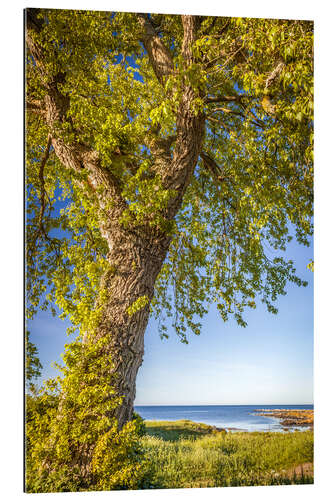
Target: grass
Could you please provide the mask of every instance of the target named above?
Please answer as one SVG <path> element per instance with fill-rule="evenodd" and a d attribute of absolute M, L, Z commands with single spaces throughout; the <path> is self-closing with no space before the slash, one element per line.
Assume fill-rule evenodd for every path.
<path fill-rule="evenodd" d="M 313 431 L 278 433 L 259 432 L 251 433 L 243 432 L 229 433 L 217 431 L 214 427 L 185 420 L 171 422 L 158 422 L 146 421 L 147 435 L 142 438 L 146 458 L 147 478 L 144 488 L 182 488 L 284 484 L 301 484 L 313 482 L 313 476 L 293 476 L 290 471 L 297 465 L 313 461 Z"/>
<path fill-rule="evenodd" d="M 168 441 L 178 441 L 179 439 L 194 438 L 202 437 L 204 435 L 214 434 L 218 432 L 214 427 L 203 423 L 197 423 L 190 420 L 180 420 L 176 421 L 145 421 L 147 435 L 161 438 Z"/>

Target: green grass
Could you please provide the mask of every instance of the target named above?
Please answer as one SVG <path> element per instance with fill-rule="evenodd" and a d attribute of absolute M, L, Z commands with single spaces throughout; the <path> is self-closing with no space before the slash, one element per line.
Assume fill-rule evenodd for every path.
<path fill-rule="evenodd" d="M 145 421 L 147 435 L 158 437 L 168 441 L 177 441 L 184 438 L 195 438 L 210 434 L 210 435 L 219 432 L 213 427 L 203 423 L 197 423 L 190 420 L 179 420 L 177 421 Z"/>
<path fill-rule="evenodd" d="M 203 424 L 199 424 L 186 420 L 172 422 L 154 422 L 146 421 L 147 435 L 142 438 L 146 459 L 147 477 L 144 488 L 181 488 L 284 484 L 307 483 L 313 482 L 313 477 L 288 477 L 287 471 L 296 465 L 308 462 L 313 462 L 313 431 L 290 433 L 268 433 L 264 432 L 250 433 L 243 432 L 231 433 L 219 432 L 214 428 Z"/>

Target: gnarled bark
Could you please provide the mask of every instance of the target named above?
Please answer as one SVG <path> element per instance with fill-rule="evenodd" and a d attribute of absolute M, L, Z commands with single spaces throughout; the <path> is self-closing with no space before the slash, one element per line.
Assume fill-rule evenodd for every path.
<path fill-rule="evenodd" d="M 153 235 L 142 237 L 136 234 L 129 234 L 119 228 L 112 233 L 113 247 L 110 252 L 109 258 L 112 265 L 112 270 L 106 272 L 102 280 L 102 285 L 108 293 L 108 298 L 103 308 L 103 313 L 98 327 L 94 333 L 93 342 L 102 336 L 107 338 L 105 355 L 110 356 L 113 364 L 114 384 L 118 395 L 122 396 L 122 402 L 117 408 L 115 413 L 120 429 L 132 416 L 135 394 L 135 383 L 138 370 L 142 362 L 144 350 L 144 336 L 149 316 L 150 303 L 154 293 L 154 285 L 166 255 L 170 242 L 170 236 L 163 236 L 157 237 Z M 132 314 L 128 312 L 130 307 L 141 297 L 148 299 L 145 306 Z"/>

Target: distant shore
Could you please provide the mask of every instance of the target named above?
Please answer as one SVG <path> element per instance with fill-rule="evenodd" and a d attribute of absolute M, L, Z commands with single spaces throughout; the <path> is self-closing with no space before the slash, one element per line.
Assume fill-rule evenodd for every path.
<path fill-rule="evenodd" d="M 280 420 L 280 423 L 283 428 L 296 427 L 307 427 L 312 428 L 314 424 L 314 410 L 309 410 L 301 409 L 303 410 L 279 409 L 258 409 L 253 413 L 260 416 L 276 418 Z"/>

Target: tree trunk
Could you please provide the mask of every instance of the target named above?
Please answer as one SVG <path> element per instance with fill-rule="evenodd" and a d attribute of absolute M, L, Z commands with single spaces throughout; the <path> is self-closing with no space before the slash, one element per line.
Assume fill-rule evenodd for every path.
<path fill-rule="evenodd" d="M 104 356 L 109 356 L 112 364 L 111 370 L 114 375 L 114 385 L 117 395 L 122 396 L 122 402 L 116 409 L 113 416 L 117 418 L 119 429 L 132 418 L 136 386 L 136 378 L 138 370 L 142 363 L 144 351 L 144 335 L 148 322 L 150 305 L 154 292 L 154 285 L 163 263 L 171 240 L 169 236 L 143 238 L 138 234 L 129 233 L 119 228 L 112 235 L 112 248 L 109 255 L 110 268 L 102 278 L 101 286 L 107 291 L 108 298 L 103 307 L 102 317 L 96 330 L 91 338 L 92 343 L 103 337 L 107 339 Z M 128 308 L 134 304 L 140 297 L 146 297 L 146 303 L 142 308 L 132 314 L 128 312 Z M 87 342 L 87 337 L 83 340 Z"/>

